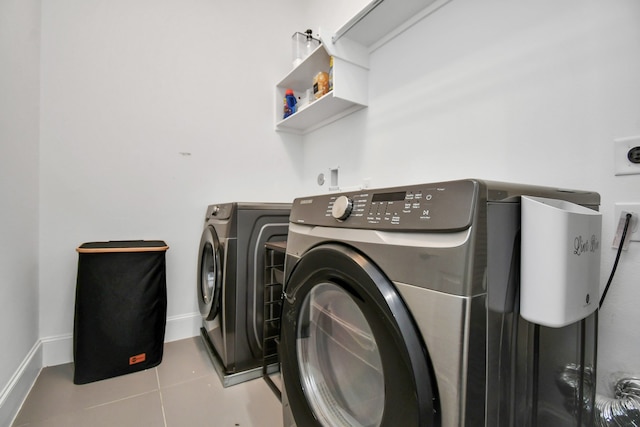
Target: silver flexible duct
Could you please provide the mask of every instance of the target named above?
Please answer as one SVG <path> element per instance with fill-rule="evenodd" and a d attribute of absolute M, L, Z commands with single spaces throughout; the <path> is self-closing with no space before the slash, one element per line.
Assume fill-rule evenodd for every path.
<path fill-rule="evenodd" d="M 565 396 L 565 406 L 576 415 L 580 405 L 590 413 L 592 408 L 595 421 L 595 427 L 640 427 L 640 378 L 620 378 L 615 385 L 613 398 L 600 395 L 595 395 L 595 402 L 592 402 L 590 397 L 595 385 L 595 374 L 591 367 L 586 368 L 581 380 L 579 366 L 574 364 L 567 364 L 557 378 L 558 386 Z M 581 381 L 584 387 L 581 404 L 580 403 L 580 385 Z"/>
<path fill-rule="evenodd" d="M 596 423 L 596 427 L 640 427 L 640 379 L 636 378 L 622 378 L 615 384 L 615 398 L 610 398 L 599 395 L 596 395 L 595 409 Z"/>

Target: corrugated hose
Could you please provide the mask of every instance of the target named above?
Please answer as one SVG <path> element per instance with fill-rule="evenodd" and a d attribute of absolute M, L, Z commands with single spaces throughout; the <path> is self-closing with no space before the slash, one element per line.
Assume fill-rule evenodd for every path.
<path fill-rule="evenodd" d="M 575 416 L 580 410 L 580 384 L 581 380 L 585 390 L 582 394 L 582 407 L 587 409 L 587 413 L 591 413 L 592 404 L 595 421 L 595 427 L 640 427 L 640 379 L 632 377 L 622 378 L 617 381 L 614 387 L 614 398 L 596 394 L 595 402 L 591 402 L 592 391 L 595 384 L 595 373 L 590 367 L 586 368 L 582 380 L 579 366 L 575 364 L 568 364 L 562 371 L 557 379 L 558 386 L 565 396 L 565 405 Z"/>
<path fill-rule="evenodd" d="M 636 378 L 623 378 L 618 380 L 615 386 L 615 397 L 613 398 L 597 395 L 595 405 L 596 427 L 640 427 L 640 379 Z"/>

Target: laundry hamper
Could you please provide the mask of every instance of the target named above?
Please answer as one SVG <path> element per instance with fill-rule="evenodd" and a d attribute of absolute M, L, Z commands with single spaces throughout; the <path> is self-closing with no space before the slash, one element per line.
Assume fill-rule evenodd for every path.
<path fill-rule="evenodd" d="M 74 384 L 83 384 L 134 372 L 157 366 L 162 360 L 167 308 L 165 251 L 169 248 L 164 241 L 109 241 L 85 243 L 77 248 L 79 256 L 76 290 L 73 351 L 74 361 Z"/>

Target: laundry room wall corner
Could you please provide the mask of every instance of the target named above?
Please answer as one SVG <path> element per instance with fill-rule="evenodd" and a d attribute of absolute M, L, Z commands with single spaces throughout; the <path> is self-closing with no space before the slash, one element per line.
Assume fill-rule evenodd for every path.
<path fill-rule="evenodd" d="M 39 348 L 38 231 L 39 199 L 39 124 L 41 28 L 40 18 L 41 2 L 37 0 L 7 0 L 0 2 L 0 61 L 2 65 L 0 75 L 0 215 L 0 339 L 2 345 L 0 369 L 0 425 L 9 425 L 42 366 Z"/>

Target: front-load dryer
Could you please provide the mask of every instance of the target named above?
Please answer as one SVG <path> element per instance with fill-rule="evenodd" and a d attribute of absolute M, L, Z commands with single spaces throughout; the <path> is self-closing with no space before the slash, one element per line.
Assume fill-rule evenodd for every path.
<path fill-rule="evenodd" d="M 382 426 L 387 427 L 448 427 L 591 426 L 595 375 L 597 310 L 583 320 L 558 329 L 531 324 L 518 315 L 520 209 L 521 195 L 555 198 L 597 209 L 600 201 L 598 193 L 499 183 L 472 179 L 297 198 L 293 203 L 287 242 L 280 351 L 283 392 L 284 427 Z"/>
<path fill-rule="evenodd" d="M 214 365 L 225 387 L 262 376 L 263 292 L 265 264 L 265 242 L 286 241 L 291 204 L 277 203 L 234 203 L 210 205 L 207 210 L 204 227 L 199 247 L 197 293 L 202 322 L 201 333 Z"/>

